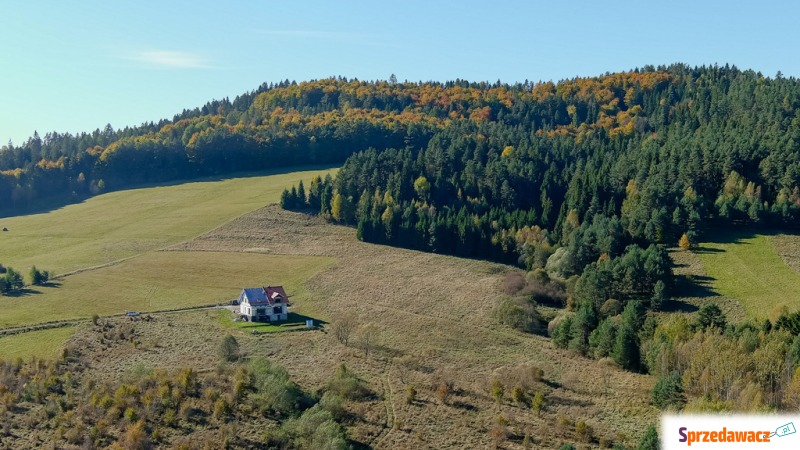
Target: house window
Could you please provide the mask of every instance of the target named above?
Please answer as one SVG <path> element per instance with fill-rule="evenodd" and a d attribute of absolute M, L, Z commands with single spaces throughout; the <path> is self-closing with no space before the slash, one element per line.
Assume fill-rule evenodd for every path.
<path fill-rule="evenodd" d="M 277 297 L 276 295 L 274 302 L 277 303 L 281 303 L 282 299 L 282 298 L 279 294 Z"/>
<path fill-rule="evenodd" d="M 282 307 L 278 306 L 277 306 L 273 308 L 273 313 L 276 314 L 282 314 Z"/>

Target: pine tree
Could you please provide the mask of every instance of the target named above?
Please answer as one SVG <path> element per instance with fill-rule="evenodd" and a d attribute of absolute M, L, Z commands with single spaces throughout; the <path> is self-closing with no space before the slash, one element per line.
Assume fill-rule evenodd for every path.
<path fill-rule="evenodd" d="M 651 309 L 655 311 L 660 310 L 667 301 L 668 301 L 669 297 L 665 283 L 661 280 L 658 280 L 655 285 L 653 295 L 651 299 Z"/>
<path fill-rule="evenodd" d="M 290 210 L 294 208 L 294 199 L 291 193 L 288 189 L 284 189 L 281 195 L 280 204 L 281 208 L 286 210 Z"/>
<path fill-rule="evenodd" d="M 658 433 L 654 426 L 650 425 L 647 430 L 636 449 L 639 450 L 659 450 L 660 446 Z"/>
<path fill-rule="evenodd" d="M 318 176 L 312 179 L 308 195 L 308 205 L 311 210 L 316 213 L 319 213 L 320 208 L 322 181 L 321 177 Z"/>
<path fill-rule="evenodd" d="M 302 180 L 300 180 L 297 189 L 296 208 L 305 208 L 307 205 L 307 200 L 304 185 Z"/>

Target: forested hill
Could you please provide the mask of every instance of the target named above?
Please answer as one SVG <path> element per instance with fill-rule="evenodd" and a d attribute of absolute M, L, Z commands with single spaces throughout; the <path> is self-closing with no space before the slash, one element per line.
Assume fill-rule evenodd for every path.
<path fill-rule="evenodd" d="M 133 184 L 299 164 L 347 162 L 331 190 L 339 196 L 337 218 L 360 225 L 361 238 L 454 253 L 501 258 L 515 257 L 509 246 L 542 240 L 542 230 L 556 242 L 580 226 L 585 239 L 595 239 L 590 225 L 614 229 L 641 242 L 675 242 L 685 231 L 691 239 L 707 220 L 746 220 L 795 225 L 800 205 L 800 114 L 800 82 L 793 78 L 772 78 L 726 66 L 694 68 L 677 65 L 550 83 L 493 84 L 464 82 L 426 83 L 366 82 L 338 79 L 264 86 L 232 101 L 218 101 L 159 123 L 115 132 L 111 129 L 78 136 L 52 134 L 0 150 L 0 209 L 15 210 L 42 198 L 67 192 L 75 199 Z M 612 250 L 613 242 L 596 245 L 599 250 Z"/>

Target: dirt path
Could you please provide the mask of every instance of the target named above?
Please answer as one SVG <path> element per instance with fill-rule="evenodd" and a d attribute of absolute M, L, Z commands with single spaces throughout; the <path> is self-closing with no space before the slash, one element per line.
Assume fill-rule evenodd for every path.
<path fill-rule="evenodd" d="M 383 394 L 384 398 L 384 405 L 386 409 L 386 424 L 383 432 L 375 440 L 372 445 L 373 448 L 382 448 L 382 445 L 393 431 L 396 421 L 396 413 L 393 401 L 393 393 L 390 376 L 391 366 L 387 360 L 384 370 L 386 374 L 382 381 L 384 385 L 384 390 Z"/>

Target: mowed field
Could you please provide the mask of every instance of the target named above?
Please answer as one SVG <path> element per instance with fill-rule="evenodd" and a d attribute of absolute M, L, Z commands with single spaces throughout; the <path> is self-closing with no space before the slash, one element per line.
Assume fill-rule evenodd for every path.
<path fill-rule="evenodd" d="M 317 175 L 334 174 L 339 169 L 300 168 L 280 171 L 238 174 L 236 178 L 207 178 L 186 183 L 154 186 L 108 193 L 48 212 L 24 216 L 0 218 L 0 225 L 10 231 L 0 233 L 0 263 L 13 267 L 26 275 L 31 264 L 61 276 L 46 286 L 27 287 L 21 294 L 0 298 L 0 327 L 23 326 L 58 320 L 86 319 L 94 315 L 113 315 L 132 310 L 145 311 L 177 308 L 221 302 L 235 297 L 242 287 L 267 283 L 284 284 L 294 295 L 305 296 L 303 280 L 333 263 L 333 259 L 308 256 L 278 258 L 255 254 L 158 252 L 157 250 L 186 241 L 266 204 L 277 202 L 283 189 L 303 180 L 307 183 Z M 0 358 L 35 356 L 49 357 L 54 355 L 70 335 L 65 329 L 51 329 L 0 339 Z M 43 345 L 28 345 L 38 341 Z"/>
<path fill-rule="evenodd" d="M 60 327 L 62 328 L 47 329 L 0 337 L 0 356 L 6 360 L 13 360 L 17 358 L 28 358 L 33 357 L 45 359 L 59 358 L 64 342 L 68 339 L 76 332 L 76 327 Z"/>
<path fill-rule="evenodd" d="M 283 189 L 303 180 L 307 183 L 315 175 L 335 174 L 336 169 L 304 170 L 295 171 L 288 169 L 280 171 L 239 174 L 234 178 L 210 178 L 179 184 L 124 190 L 93 197 L 81 203 L 66 206 L 49 212 L 24 216 L 0 218 L 0 228 L 6 227 L 10 231 L 0 233 L 0 263 L 26 273 L 32 265 L 59 274 L 109 263 L 181 242 L 213 229 L 234 218 L 267 204 L 277 202 Z"/>
<path fill-rule="evenodd" d="M 172 252 L 152 252 L 128 260 L 122 263 L 94 270 L 80 272 L 57 281 L 55 286 L 31 288 L 26 295 L 0 298 L 0 327 L 27 325 L 56 320 L 67 320 L 85 318 L 97 314 L 101 316 L 117 314 L 127 311 L 152 311 L 227 302 L 236 297 L 243 287 L 260 285 L 271 282 L 283 284 L 290 295 L 302 298 L 306 291 L 304 281 L 333 263 L 333 259 L 319 256 L 291 256 L 281 257 L 252 253 L 196 252 Z M 0 357 L 4 355 L 0 348 Z"/>
<path fill-rule="evenodd" d="M 715 290 L 723 296 L 737 300 L 743 307 L 748 317 L 761 320 L 771 317 L 784 307 L 791 311 L 800 310 L 800 273 L 790 265 L 797 256 L 790 250 L 798 245 L 800 237 L 791 235 L 779 235 L 771 236 L 758 234 L 726 233 L 720 236 L 719 242 L 703 244 L 698 252 L 699 258 Z"/>

